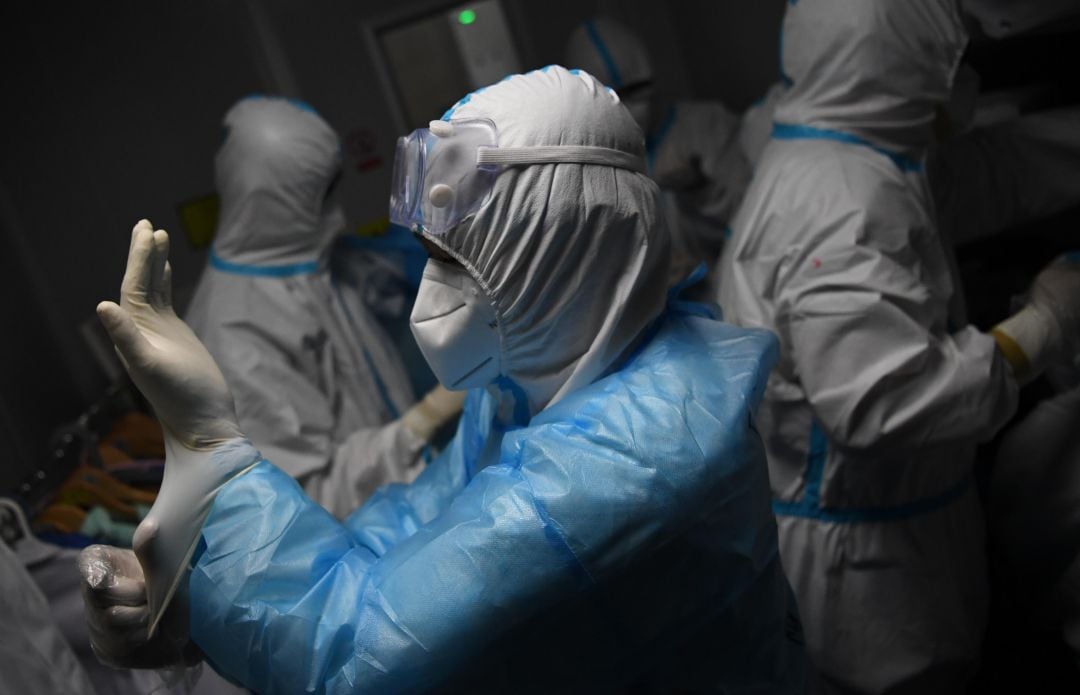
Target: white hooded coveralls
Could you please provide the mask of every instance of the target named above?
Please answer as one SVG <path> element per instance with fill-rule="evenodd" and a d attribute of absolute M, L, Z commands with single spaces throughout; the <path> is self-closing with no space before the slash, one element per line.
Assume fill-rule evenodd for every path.
<path fill-rule="evenodd" d="M 216 177 L 222 209 L 210 259 L 185 318 L 220 366 L 235 397 L 240 426 L 262 453 L 300 482 L 314 499 L 340 518 L 347 515 L 383 483 L 412 480 L 422 468 L 424 441 L 397 420 L 413 401 L 409 381 L 393 345 L 355 292 L 334 282 L 327 266 L 328 248 L 345 223 L 339 205 L 326 193 L 341 167 L 338 135 L 310 108 L 284 99 L 257 97 L 240 100 L 225 116 L 226 138 L 216 158 Z"/>
<path fill-rule="evenodd" d="M 935 107 L 945 102 L 967 38 L 953 0 L 800 0 L 789 5 L 783 27 L 783 68 L 790 85 L 779 104 L 774 132 L 737 217 L 720 265 L 720 300 L 728 320 L 740 325 L 769 327 L 781 337 L 781 360 L 768 386 L 758 422 L 767 446 L 784 566 L 798 599 L 811 655 L 830 686 L 849 692 L 958 692 L 978 656 L 985 622 L 986 588 L 983 521 L 971 479 L 975 444 L 993 434 L 1015 410 L 1018 385 L 990 335 L 951 322 L 947 307 L 957 289 L 937 227 L 921 159 L 930 143 Z"/>

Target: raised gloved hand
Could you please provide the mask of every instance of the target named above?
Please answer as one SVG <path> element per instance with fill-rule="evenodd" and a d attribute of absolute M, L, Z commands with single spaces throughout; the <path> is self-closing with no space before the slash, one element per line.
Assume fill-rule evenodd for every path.
<path fill-rule="evenodd" d="M 466 395 L 466 391 L 450 391 L 441 385 L 437 385 L 428 392 L 422 400 L 409 408 L 402 417 L 403 424 L 415 434 L 426 441 L 431 441 L 437 431 L 461 413 Z"/>
<path fill-rule="evenodd" d="M 163 426 L 166 450 L 166 468 L 162 487 L 151 510 L 135 532 L 134 547 L 146 576 L 150 618 L 148 633 L 151 637 L 174 593 L 180 585 L 217 490 L 234 477 L 246 471 L 258 461 L 258 454 L 243 440 L 236 419 L 233 400 L 220 369 L 189 327 L 178 318 L 171 305 L 171 271 L 168 262 L 168 235 L 162 230 L 155 231 L 146 219 L 134 226 L 120 304 L 101 302 L 97 311 L 132 379 L 151 404 Z"/>
<path fill-rule="evenodd" d="M 176 666 L 189 666 L 201 661 L 201 652 L 187 637 L 187 607 L 184 601 L 173 600 L 162 621 L 161 627 L 150 639 L 148 634 L 151 618 L 143 572 L 133 551 L 93 544 L 80 553 L 77 564 L 83 578 L 82 591 L 92 650 L 101 662 L 115 668 L 161 669 Z"/>
<path fill-rule="evenodd" d="M 190 329 L 176 314 L 171 305 L 171 268 L 168 262 L 169 240 L 165 230 L 154 231 L 148 220 L 141 220 L 133 229 L 127 267 L 121 289 L 121 304 L 106 301 L 98 304 L 97 311 L 132 379 L 153 406 L 166 431 L 187 448 L 194 450 L 207 450 L 224 441 L 242 436 L 238 427 L 232 397 L 221 372 L 206 349 Z"/>
<path fill-rule="evenodd" d="M 1074 253 L 1057 259 L 1038 274 L 1031 288 L 1029 302 L 1022 310 L 994 328 L 992 333 L 1021 383 L 1025 383 L 1035 378 L 1053 363 L 1073 360 L 1080 351 L 1080 258 Z"/>

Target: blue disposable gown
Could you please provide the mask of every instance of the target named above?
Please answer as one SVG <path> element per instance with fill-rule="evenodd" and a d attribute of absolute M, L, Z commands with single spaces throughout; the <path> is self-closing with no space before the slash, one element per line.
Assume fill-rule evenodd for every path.
<path fill-rule="evenodd" d="M 618 370 L 541 411 L 525 427 L 506 430 L 495 419 L 495 399 L 483 390 L 471 391 L 454 441 L 413 484 L 385 486 L 343 524 L 306 498 L 293 480 L 265 461 L 221 489 L 208 519 L 190 581 L 193 638 L 220 671 L 260 692 L 392 692 L 436 689 L 487 692 L 709 689 L 727 692 L 802 692 L 807 670 L 796 609 L 780 565 L 763 448 L 752 418 L 776 354 L 776 342 L 768 332 L 736 328 L 685 308 L 668 310 L 649 341 Z"/>

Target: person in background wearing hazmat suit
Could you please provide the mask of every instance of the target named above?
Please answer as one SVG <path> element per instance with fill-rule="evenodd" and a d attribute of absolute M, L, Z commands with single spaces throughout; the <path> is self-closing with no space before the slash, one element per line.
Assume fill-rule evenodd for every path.
<path fill-rule="evenodd" d="M 423 454 L 440 426 L 457 416 L 462 398 L 438 387 L 417 405 L 396 349 L 354 291 L 334 280 L 328 268 L 328 249 L 345 224 L 334 186 L 340 174 L 340 143 L 335 131 L 310 107 L 300 102 L 260 96 L 242 99 L 224 116 L 226 135 L 215 161 L 216 181 L 221 202 L 219 223 L 209 261 L 184 318 L 223 371 L 235 400 L 240 426 L 264 455 L 300 482 L 311 497 L 342 519 L 384 483 L 412 480 L 424 468 Z"/>
<path fill-rule="evenodd" d="M 783 69 L 790 82 L 776 110 L 776 125 L 733 226 L 720 263 L 720 301 L 728 318 L 738 325 L 771 328 L 781 339 L 781 359 L 769 382 L 758 423 L 767 447 L 784 566 L 796 592 L 812 659 L 832 691 L 867 693 L 954 693 L 962 690 L 978 659 L 986 618 L 987 583 L 982 512 L 971 479 L 976 444 L 991 437 L 1015 412 L 1018 387 L 1058 356 L 1080 344 L 1080 267 L 1064 259 L 1046 269 L 1035 284 L 1029 306 L 990 333 L 951 323 L 948 307 L 957 287 L 935 217 L 923 165 L 939 109 L 947 100 L 967 38 L 955 0 L 802 0 L 787 7 L 783 30 Z"/>

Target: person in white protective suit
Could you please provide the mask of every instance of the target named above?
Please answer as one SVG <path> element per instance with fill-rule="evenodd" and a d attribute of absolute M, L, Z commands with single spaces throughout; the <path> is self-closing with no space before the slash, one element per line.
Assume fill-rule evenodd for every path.
<path fill-rule="evenodd" d="M 732 323 L 770 328 L 781 340 L 781 359 L 768 384 L 758 423 L 767 447 L 784 567 L 796 593 L 810 653 L 829 688 L 842 693 L 960 692 L 978 657 L 986 618 L 986 573 L 982 514 L 971 482 L 975 443 L 992 436 L 1015 411 L 1018 386 L 1080 342 L 1080 270 L 1064 259 L 1040 273 L 1029 306 L 988 334 L 952 322 L 947 309 L 957 287 L 935 219 L 922 161 L 933 136 L 935 114 L 945 102 L 967 38 L 954 0 L 802 0 L 787 7 L 783 29 L 783 68 L 791 83 L 778 105 L 774 131 L 732 227 L 733 235 L 720 260 L 720 302 Z"/>
<path fill-rule="evenodd" d="M 284 471 L 300 481 L 310 496 L 340 518 L 349 514 L 382 483 L 412 480 L 423 468 L 423 453 L 440 425 L 456 416 L 462 399 L 439 388 L 417 406 L 395 347 L 350 286 L 335 282 L 328 269 L 328 249 L 344 225 L 343 213 L 332 188 L 340 172 L 339 138 L 309 106 L 282 98 L 250 97 L 237 102 L 225 116 L 226 137 L 215 159 L 216 182 L 222 206 L 211 255 L 185 318 L 221 367 L 236 401 L 237 415 L 245 434 Z"/>
<path fill-rule="evenodd" d="M 771 89 L 764 99 L 740 118 L 718 101 L 693 100 L 661 105 L 655 92 L 655 76 L 649 54 L 642 40 L 631 30 L 613 19 L 599 18 L 585 22 L 572 33 L 565 48 L 565 64 L 591 73 L 618 93 L 645 134 L 648 171 L 664 192 L 662 210 L 673 241 L 672 281 L 680 282 L 701 262 L 712 268 L 720 254 L 730 219 L 735 213 L 752 176 L 754 165 L 768 137 L 772 105 L 782 91 L 779 86 Z"/>
<path fill-rule="evenodd" d="M 150 598 L 120 618 L 107 609 L 110 585 L 141 586 L 143 572 L 119 551 L 99 546 L 84 551 L 89 620 L 98 627 L 96 648 L 119 662 L 170 662 L 182 651 L 153 652 L 170 630 L 145 630 L 168 599 L 167 588 L 187 546 L 191 571 L 176 582 L 190 604 L 190 637 L 217 669 L 259 692 L 680 692 L 804 692 L 811 680 L 797 613 L 779 561 L 762 445 L 753 426 L 754 409 L 774 357 L 775 339 L 765 331 L 736 328 L 715 319 L 707 306 L 667 299 L 669 240 L 657 215 L 658 189 L 644 172 L 642 135 L 618 97 L 589 75 L 554 66 L 504 80 L 464 98 L 440 119 L 398 141 L 391 219 L 417 232 L 431 253 L 411 320 L 418 341 L 442 384 L 471 390 L 453 442 L 412 484 L 385 486 L 342 525 L 320 510 L 250 445 L 230 411 L 228 388 L 207 353 L 168 308 L 167 235 L 143 221 L 136 226 L 120 305 L 104 302 L 98 309 L 135 379 L 167 424 L 170 480 L 135 541 Z"/>

